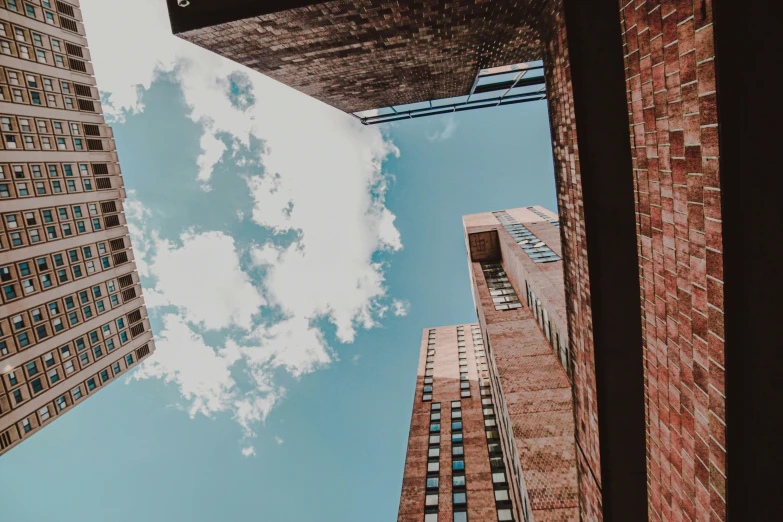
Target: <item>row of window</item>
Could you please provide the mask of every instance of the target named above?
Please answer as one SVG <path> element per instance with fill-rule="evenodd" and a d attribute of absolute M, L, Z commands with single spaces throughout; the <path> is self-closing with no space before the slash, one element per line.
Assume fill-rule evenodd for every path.
<path fill-rule="evenodd" d="M 482 262 L 481 265 L 489 291 L 493 301 L 495 310 L 507 310 L 521 308 L 522 305 L 501 264 L 497 263 Z"/>
<path fill-rule="evenodd" d="M 98 285 L 88 289 L 82 290 L 52 301 L 47 304 L 27 310 L 0 321 L 0 358 L 29 348 L 44 340 L 58 335 L 80 324 L 85 323 L 125 303 L 138 296 L 135 285 L 118 293 L 113 279 L 104 284 Z M 120 289 L 123 289 L 122 283 L 130 278 L 130 285 L 134 284 L 129 274 L 120 278 Z M 106 333 L 110 332 L 110 325 L 104 325 L 100 328 Z M 127 334 L 119 336 L 123 345 L 128 339 Z M 136 337 L 140 332 L 131 329 L 131 337 Z M 97 330 L 90 333 L 97 338 Z M 126 290 L 133 290 L 129 295 Z"/>
<path fill-rule="evenodd" d="M 100 127 L 96 124 L 88 124 L 79 122 L 17 116 L 6 114 L 0 114 L 0 129 L 5 133 L 33 133 L 41 135 L 61 135 L 77 137 L 82 136 L 96 136 L 100 137 Z"/>
<path fill-rule="evenodd" d="M 49 25 L 56 26 L 75 33 L 79 33 L 77 22 L 74 20 L 75 16 L 75 11 L 73 6 L 60 0 L 41 0 L 41 6 L 39 7 L 29 2 L 21 0 L 0 0 L 0 7 L 21 14 Z"/>
<path fill-rule="evenodd" d="M 480 390 L 485 430 L 491 470 L 498 521 L 502 522 L 514 520 L 513 510 L 505 467 L 502 447 L 497 429 L 496 413 L 491 390 L 491 382 L 488 375 L 488 371 L 482 371 L 480 382 Z M 477 362 L 486 358 L 480 328 L 476 325 L 471 326 L 474 345 L 474 352 Z"/>
<path fill-rule="evenodd" d="M 109 164 L 103 163 L 53 163 L 0 163 L 0 180 L 7 180 L 24 181 L 42 179 L 55 179 L 77 177 L 89 177 L 110 174 Z"/>
<path fill-rule="evenodd" d="M 528 305 L 536 318 L 546 337 L 559 359 L 569 378 L 573 378 L 573 369 L 571 363 L 571 358 L 567 341 L 567 333 L 563 336 L 555 325 L 550 319 L 549 314 L 536 296 L 534 291 L 526 280 L 526 288 Z"/>
<path fill-rule="evenodd" d="M 109 323 L 103 327 L 101 336 L 97 331 L 70 341 L 55 349 L 13 368 L 2 376 L 2 386 L 0 386 L 0 399 L 6 396 L 2 394 L 4 388 L 8 398 L 7 403 L 13 408 L 17 408 L 28 400 L 57 385 L 60 381 L 102 359 L 119 347 L 127 343 L 127 331 L 120 329 L 139 326 L 144 330 L 142 311 L 138 309 L 116 320 L 115 324 Z M 131 323 L 131 314 L 135 321 Z M 122 342 L 123 337 L 126 341 Z"/>
<path fill-rule="evenodd" d="M 145 345 L 133 352 L 125 355 L 89 377 L 76 386 L 60 395 L 43 407 L 18 422 L 0 435 L 0 454 L 8 449 L 18 441 L 30 435 L 40 427 L 46 424 L 72 406 L 98 390 L 103 386 L 123 373 L 151 353 L 148 345 Z M 5 404 L 0 401 L 0 415 L 6 414 Z"/>
<path fill-rule="evenodd" d="M 108 270 L 128 262 L 128 251 L 120 251 L 110 255 L 106 251 L 106 241 L 88 244 L 77 248 L 45 255 L 31 259 L 26 259 L 10 265 L 0 266 L 0 303 L 8 303 L 41 292 L 47 291 L 79 279 Z M 113 247 L 125 247 L 123 238 L 121 246 L 118 240 L 112 240 L 108 243 Z"/>
<path fill-rule="evenodd" d="M 422 400 L 426 402 L 432 400 L 433 386 L 434 362 L 436 329 L 430 329 L 428 333 L 428 340 L 427 353 L 425 363 L 425 372 L 424 385 L 422 395 Z"/>
<path fill-rule="evenodd" d="M 532 207 L 527 207 L 528 209 L 537 215 L 551 224 L 558 227 L 560 226 L 559 220 L 552 217 L 542 212 L 536 208 L 531 206 Z"/>
<path fill-rule="evenodd" d="M 470 389 L 470 383 L 466 373 L 468 364 L 467 359 L 467 355 L 465 343 L 464 330 L 462 326 L 457 326 L 458 357 L 460 376 L 460 394 L 461 398 L 470 398 L 471 394 Z"/>
<path fill-rule="evenodd" d="M 121 214 L 122 208 L 118 208 L 119 200 L 109 200 L 101 202 L 79 204 L 67 206 L 34 209 L 18 212 L 0 213 L 0 250 L 22 248 L 40 243 L 50 242 L 117 227 L 124 223 Z"/>
<path fill-rule="evenodd" d="M 98 139 L 62 137 L 32 134 L 26 135 L 4 133 L 1 145 L 7 150 L 14 150 L 18 149 L 48 151 L 98 151 L 111 150 L 112 148 L 107 140 Z"/>
<path fill-rule="evenodd" d="M 21 44 L 30 44 L 35 48 L 85 58 L 84 48 L 79 45 L 45 33 L 31 29 L 27 26 L 14 24 L 4 21 L 0 23 L 0 37 L 12 39 Z"/>
<path fill-rule="evenodd" d="M 72 193 L 89 192 L 95 190 L 95 186 L 90 178 L 84 178 L 82 179 L 70 179 L 62 181 L 53 180 L 36 182 L 30 183 L 26 182 L 8 183 L 0 183 L 0 199 L 13 199 L 37 196 L 44 196 L 67 193 Z"/>
<path fill-rule="evenodd" d="M 453 522 L 467 522 L 467 493 L 466 484 L 461 401 L 452 401 L 450 414 L 451 420 L 451 456 L 452 484 L 451 492 L 452 502 Z M 430 417 L 430 429 L 425 490 L 425 522 L 437 522 L 440 491 L 440 449 L 441 403 L 432 403 Z"/>
<path fill-rule="evenodd" d="M 546 263 L 560 260 L 559 256 L 552 251 L 549 247 L 508 213 L 504 211 L 497 211 L 492 213 L 511 235 L 517 243 L 535 263 Z"/>

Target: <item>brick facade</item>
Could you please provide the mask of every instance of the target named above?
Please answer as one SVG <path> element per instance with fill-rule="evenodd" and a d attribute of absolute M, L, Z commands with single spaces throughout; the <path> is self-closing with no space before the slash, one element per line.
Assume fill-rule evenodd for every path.
<path fill-rule="evenodd" d="M 544 7 L 546 0 L 514 0 L 444 2 L 432 0 L 334 0 L 329 2 L 267 14 L 180 33 L 180 37 L 251 68 L 346 112 L 352 112 L 469 94 L 479 69 L 525 62 L 541 58 L 541 42 L 534 24 L 530 23 Z"/>
<path fill-rule="evenodd" d="M 675 1 L 620 2 L 627 82 L 628 107 L 636 189 L 637 224 L 648 428 L 648 499 L 650 520 L 726 520 L 726 472 L 723 280 L 721 203 L 712 3 L 705 0 Z"/>
<path fill-rule="evenodd" d="M 601 520 L 601 477 L 595 368 L 593 355 L 592 318 L 581 178 L 577 140 L 566 28 L 561 0 L 553 0 L 548 7 L 544 23 L 546 43 L 544 49 L 552 144 L 560 223 L 564 270 L 565 300 L 569 332 L 569 344 L 572 351 L 574 379 L 574 397 L 580 502 L 583 520 Z"/>

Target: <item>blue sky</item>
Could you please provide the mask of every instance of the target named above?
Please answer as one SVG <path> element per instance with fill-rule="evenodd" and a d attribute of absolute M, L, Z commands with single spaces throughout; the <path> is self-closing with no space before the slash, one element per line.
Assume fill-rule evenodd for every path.
<path fill-rule="evenodd" d="M 115 383 L 3 457 L 0 463 L 0 503 L 3 521 L 190 521 L 239 520 L 339 522 L 396 519 L 421 328 L 475 320 L 467 273 L 460 217 L 464 214 L 536 204 L 556 209 L 546 106 L 541 102 L 365 128 L 346 116 L 285 87 L 170 37 L 158 0 L 140 0 L 132 6 L 118 0 L 82 0 L 97 75 L 113 125 L 129 200 L 126 207 L 159 351 L 126 382 Z M 133 19 L 149 21 L 149 39 L 132 40 Z"/>

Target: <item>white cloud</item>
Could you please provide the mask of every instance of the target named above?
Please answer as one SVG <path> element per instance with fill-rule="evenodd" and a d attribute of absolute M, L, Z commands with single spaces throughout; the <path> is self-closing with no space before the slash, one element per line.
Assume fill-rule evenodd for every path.
<path fill-rule="evenodd" d="M 244 448 L 241 450 L 242 455 L 246 457 L 255 456 L 256 454 L 255 448 L 253 446 L 249 446 Z"/>
<path fill-rule="evenodd" d="M 407 315 L 410 309 L 410 302 L 402 300 L 394 299 L 392 305 L 394 315 L 399 317 Z"/>
<path fill-rule="evenodd" d="M 200 323 L 207 329 L 216 330 L 234 325 L 248 330 L 252 328 L 252 318 L 265 303 L 260 293 L 253 285 L 247 274 L 240 269 L 239 258 L 233 237 L 220 232 L 207 232 L 201 233 L 185 232 L 180 237 L 183 246 L 177 246 L 164 239 L 154 238 L 155 254 L 150 261 L 148 253 L 145 259 L 149 266 L 149 272 L 158 280 L 154 290 L 160 295 L 160 302 L 150 304 L 173 305 L 179 307 L 191 322 Z"/>
<path fill-rule="evenodd" d="M 427 133 L 426 137 L 430 142 L 441 141 L 445 141 L 453 137 L 456 132 L 459 123 L 451 113 L 443 118 L 444 124 L 444 128 L 436 133 Z"/>
<path fill-rule="evenodd" d="M 154 226 L 155 215 L 139 204 L 126 205 L 140 273 L 155 282 L 144 289 L 149 307 L 176 306 L 177 313 L 164 315 L 164 332 L 158 332 L 158 350 L 135 378 L 155 377 L 177 384 L 193 415 L 229 412 L 249 438 L 254 436 L 253 425 L 263 421 L 286 392 L 274 382 L 274 372 L 280 367 L 297 378 L 339 359 L 316 323 L 324 318 L 335 325 L 339 342 L 353 342 L 358 328 L 373 328 L 388 309 L 398 316 L 407 313 L 407 304 L 395 300 L 389 305 L 384 278 L 385 264 L 374 259 L 378 252 L 397 252 L 403 246 L 394 215 L 384 204 L 391 177 L 382 171 L 384 161 L 400 152 L 376 127 L 364 127 L 353 118 L 263 76 L 172 36 L 164 0 L 81 0 L 98 83 L 109 99 L 104 108 L 109 116 L 121 121 L 126 114 L 144 111 L 141 95 L 162 71 L 179 82 L 192 120 L 201 125 L 200 152 L 194 167 L 193 180 L 209 191 L 214 167 L 219 161 L 230 161 L 243 173 L 249 165 L 261 166 L 264 176 L 244 174 L 254 204 L 252 212 L 236 214 L 276 233 L 294 232 L 295 241 L 282 245 L 277 236 L 262 245 L 239 245 L 236 239 L 221 231 L 183 231 L 178 242 L 163 239 Z M 240 328 L 216 347 L 208 347 L 199 331 Z M 244 271 L 239 253 L 247 248 L 256 271 Z M 253 139 L 263 140 L 263 151 L 254 156 L 248 149 Z M 264 308 L 273 308 L 278 321 L 261 320 Z M 178 368 L 178 359 L 188 359 L 192 351 L 195 359 Z M 446 129 L 438 135 L 447 138 L 455 131 Z M 139 40 L 138 27 L 144 27 L 144 36 Z"/>
<path fill-rule="evenodd" d="M 356 354 L 352 356 L 351 361 L 354 365 L 358 365 L 359 361 L 361 357 L 361 354 Z"/>
<path fill-rule="evenodd" d="M 281 437 L 277 436 L 274 439 L 278 445 L 282 445 L 284 442 L 284 441 Z"/>
<path fill-rule="evenodd" d="M 155 377 L 177 385 L 183 398 L 190 401 L 188 411 L 192 418 L 198 414 L 211 416 L 215 413 L 230 410 L 235 397 L 235 382 L 231 375 L 230 362 L 206 344 L 201 336 L 191 330 L 185 320 L 176 314 L 165 314 L 163 318 L 164 330 L 156 333 L 156 351 L 150 359 L 140 366 L 138 370 L 132 374 L 132 378 L 139 379 Z"/>

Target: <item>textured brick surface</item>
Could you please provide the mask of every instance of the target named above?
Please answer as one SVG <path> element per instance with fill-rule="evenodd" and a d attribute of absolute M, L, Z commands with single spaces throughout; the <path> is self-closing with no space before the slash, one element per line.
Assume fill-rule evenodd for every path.
<path fill-rule="evenodd" d="M 398 522 L 422 522 L 424 518 L 430 417 L 432 403 L 441 403 L 441 422 L 439 503 L 438 508 L 439 520 L 451 521 L 453 517 L 451 454 L 451 401 L 461 401 L 468 518 L 475 521 L 497 519 L 488 449 L 484 431 L 484 421 L 478 383 L 479 375 L 472 342 L 471 325 L 462 325 L 464 330 L 471 398 L 461 398 L 457 330 L 456 326 L 436 327 L 432 402 L 422 401 L 428 347 L 429 329 L 423 331 L 416 387 L 398 518 Z"/>
<path fill-rule="evenodd" d="M 515 310 L 496 311 L 479 263 L 472 263 L 473 279 L 481 324 L 490 340 L 488 345 L 494 383 L 502 396 L 507 418 L 510 422 L 523 482 L 526 488 L 534 520 L 579 521 L 573 410 L 570 383 L 565 372 L 528 307 Z M 524 296 L 524 289 L 517 289 L 519 295 Z"/>
<path fill-rule="evenodd" d="M 564 265 L 565 300 L 570 346 L 573 359 L 573 378 L 577 452 L 579 456 L 580 507 L 583 520 L 600 520 L 602 516 L 600 485 L 600 456 L 596 394 L 595 365 L 593 354 L 592 319 L 581 179 L 580 170 L 566 29 L 561 0 L 552 0 L 547 7 L 543 36 L 545 40 L 544 58 L 549 104 L 550 122 L 559 214 L 562 232 L 562 254 Z"/>
<path fill-rule="evenodd" d="M 633 152 L 640 276 L 647 417 L 648 504 L 650 520 L 726 520 L 725 405 L 721 196 L 718 163 L 719 156 L 712 4 L 707 0 L 620 2 L 626 71 L 631 145 Z"/>
<path fill-rule="evenodd" d="M 298 8 L 181 33 L 180 37 L 258 71 L 347 112 L 351 112 L 468 94 L 479 69 L 529 61 L 541 58 L 541 41 L 534 23 L 547 0 L 463 0 L 452 2 L 429 0 L 335 0 L 311 6 Z"/>

